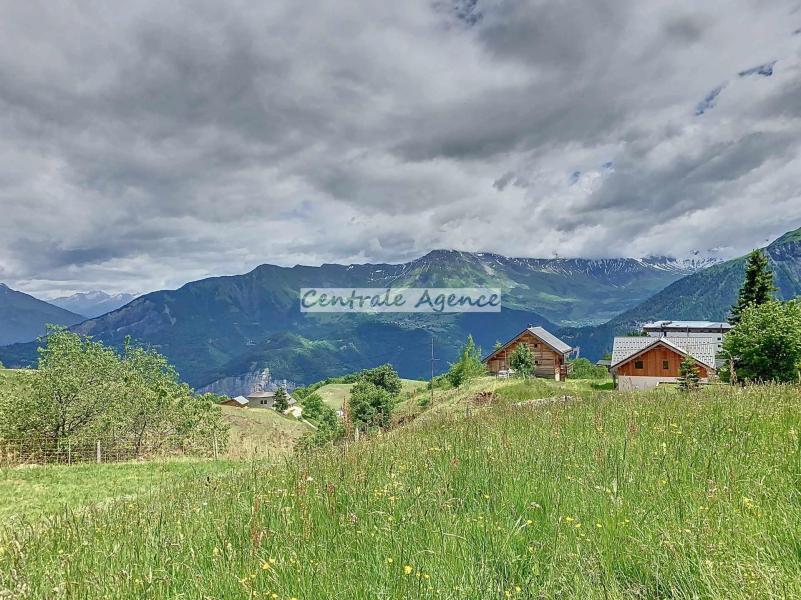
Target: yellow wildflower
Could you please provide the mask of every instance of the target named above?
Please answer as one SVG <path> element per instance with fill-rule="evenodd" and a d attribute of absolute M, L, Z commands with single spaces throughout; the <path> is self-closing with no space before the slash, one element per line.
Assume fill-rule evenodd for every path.
<path fill-rule="evenodd" d="M 408 575 L 412 573 L 413 569 L 410 565 L 405 565 L 404 568 L 404 573 Z"/>

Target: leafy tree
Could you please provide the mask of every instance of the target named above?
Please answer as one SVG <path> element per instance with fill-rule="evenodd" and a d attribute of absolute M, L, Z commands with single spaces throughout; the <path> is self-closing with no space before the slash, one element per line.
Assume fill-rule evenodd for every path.
<path fill-rule="evenodd" d="M 325 405 L 320 395 L 315 392 L 313 392 L 306 396 L 303 402 L 302 414 L 303 418 L 314 421 L 317 421 L 321 416 L 325 407 Z"/>
<path fill-rule="evenodd" d="M 605 367 L 596 365 L 587 359 L 582 357 L 569 362 L 572 366 L 572 371 L 571 376 L 578 379 L 605 379 L 609 377 L 608 371 Z"/>
<path fill-rule="evenodd" d="M 273 407 L 277 411 L 282 413 L 289 408 L 289 400 L 287 395 L 285 391 L 281 386 L 276 390 L 274 398 Z"/>
<path fill-rule="evenodd" d="M 120 361 L 112 349 L 88 338 L 83 338 L 62 328 L 49 328 L 44 347 L 39 347 L 39 363 L 34 380 L 32 395 L 18 407 L 19 416 L 18 427 L 23 432 L 48 436 L 56 443 L 65 438 L 88 431 L 101 425 L 101 417 L 112 414 L 119 399 L 125 392 Z M 25 406 L 25 402 L 31 402 L 32 406 Z"/>
<path fill-rule="evenodd" d="M 692 358 L 686 356 L 680 365 L 680 374 L 678 382 L 679 389 L 686 392 L 698 389 L 700 386 L 700 374 L 695 362 Z"/>
<path fill-rule="evenodd" d="M 337 416 L 334 410 L 323 404 L 322 409 L 317 420 L 317 429 L 304 435 L 298 442 L 295 450 L 305 450 L 316 447 L 335 442 L 344 437 L 345 431 L 341 421 Z"/>
<path fill-rule="evenodd" d="M 121 367 L 122 396 L 114 403 L 115 410 L 108 411 L 105 416 L 110 420 L 108 424 L 111 429 L 124 429 L 133 435 L 136 448 L 138 452 L 147 433 L 158 433 L 162 435 L 170 435 L 178 429 L 181 416 L 178 406 L 183 399 L 191 397 L 191 389 L 180 381 L 177 373 L 164 356 L 154 350 L 133 345 L 129 337 L 124 344 L 120 367 Z"/>
<path fill-rule="evenodd" d="M 485 375 L 486 373 L 486 368 L 481 360 L 481 351 L 475 344 L 470 334 L 461 350 L 457 362 L 453 363 L 446 375 L 449 382 L 453 387 L 458 387 L 468 380 Z"/>
<path fill-rule="evenodd" d="M 227 439 L 227 427 L 224 423 L 218 397 L 210 394 L 198 397 L 179 378 L 173 367 L 156 351 L 135 346 L 127 339 L 121 355 L 100 343 L 60 328 L 50 328 L 41 348 L 38 368 L 25 378 L 27 389 L 10 404 L 0 398 L 0 421 L 3 425 L 0 434 L 11 437 L 46 436 L 55 444 L 67 439 L 112 435 L 122 438 L 133 438 L 138 449 L 146 437 L 163 440 L 169 437 L 185 444 L 198 437 L 218 435 L 218 443 L 224 447 Z"/>
<path fill-rule="evenodd" d="M 796 299 L 788 302 L 783 302 L 772 300 L 760 305 L 750 305 L 744 309 L 737 324 L 726 336 L 723 345 L 724 352 L 733 358 L 738 380 L 763 381 L 798 382 L 801 363 L 801 301 Z"/>
<path fill-rule="evenodd" d="M 400 392 L 402 387 L 402 383 L 398 374 L 390 364 L 385 364 L 378 367 L 362 371 L 359 375 L 359 380 L 367 381 L 385 390 L 393 397 L 397 396 Z"/>
<path fill-rule="evenodd" d="M 509 363 L 512 369 L 514 370 L 524 377 L 528 377 L 532 372 L 534 365 L 534 357 L 528 344 L 520 343 L 514 349 L 509 359 Z"/>
<path fill-rule="evenodd" d="M 388 423 L 394 403 L 394 397 L 385 389 L 365 380 L 360 380 L 352 387 L 349 402 L 349 417 L 352 423 L 357 426 L 363 425 L 385 427 Z"/>
<path fill-rule="evenodd" d="M 773 274 L 769 267 L 768 257 L 760 250 L 753 250 L 749 255 L 746 262 L 744 282 L 739 292 L 736 304 L 732 307 L 729 322 L 736 325 L 742 317 L 742 313 L 750 306 L 763 304 L 770 301 L 776 288 L 774 284 Z"/>

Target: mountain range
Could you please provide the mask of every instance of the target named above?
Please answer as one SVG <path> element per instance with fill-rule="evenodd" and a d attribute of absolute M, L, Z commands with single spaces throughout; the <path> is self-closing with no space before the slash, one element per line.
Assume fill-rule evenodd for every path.
<path fill-rule="evenodd" d="M 115 310 L 123 306 L 135 298 L 135 294 L 124 293 L 114 294 L 109 294 L 103 291 L 92 291 L 88 292 L 80 292 L 67 296 L 59 297 L 49 301 L 49 303 L 87 318 L 94 318 Z"/>
<path fill-rule="evenodd" d="M 51 324 L 70 326 L 85 320 L 83 316 L 45 302 L 27 294 L 11 289 L 7 285 L 0 283 L 0 345 L 4 345 L 32 340 L 45 333 L 46 325 Z"/>
<path fill-rule="evenodd" d="M 660 319 L 725 321 L 743 282 L 746 260 L 744 256 L 713 265 L 676 281 L 646 300 L 624 311 L 606 323 L 598 326 L 577 328 L 562 328 L 559 333 L 565 340 L 582 349 L 588 356 L 597 357 L 609 350 L 612 337 L 632 331 L 645 322 Z M 776 296 L 781 299 L 789 299 L 801 295 L 801 228 L 787 233 L 774 241 L 764 249 L 773 272 L 776 286 Z"/>
<path fill-rule="evenodd" d="M 225 379 L 236 379 L 269 367 L 273 377 L 304 383 L 391 361 L 405 377 L 423 377 L 431 373 L 431 337 L 435 340 L 435 371 L 444 371 L 469 333 L 486 350 L 530 324 L 541 325 L 581 348 L 582 355 L 595 359 L 609 349 L 613 335 L 651 319 L 723 319 L 742 281 L 744 258 L 716 264 L 703 260 L 681 261 L 663 257 L 640 259 L 547 259 L 509 258 L 495 254 L 436 250 L 407 263 L 279 267 L 265 264 L 244 275 L 216 277 L 188 283 L 178 289 L 148 293 L 105 315 L 79 323 L 72 329 L 117 346 L 129 335 L 162 350 L 188 382 L 199 389 Z M 438 315 L 414 314 L 302 314 L 297 304 L 301 287 L 391 287 L 501 287 L 504 295 L 501 313 Z M 801 230 L 786 234 L 767 248 L 782 298 L 801 294 Z M 19 344 L 0 349 L 0 359 L 9 364 L 33 364 L 35 344 Z"/>

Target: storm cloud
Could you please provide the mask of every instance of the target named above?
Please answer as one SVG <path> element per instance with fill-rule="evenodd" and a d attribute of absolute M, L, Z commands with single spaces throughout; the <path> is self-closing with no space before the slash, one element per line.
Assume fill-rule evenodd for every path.
<path fill-rule="evenodd" d="M 265 262 L 280 264 L 408 260 L 433 248 L 491 251 L 514 256 L 620 256 L 714 254 L 723 257 L 739 254 L 801 224 L 801 85 L 801 15 L 794 1 L 653 1 L 437 0 L 426 2 L 275 2 L 4 2 L 0 33 L 0 281 L 43 297 L 92 289 L 137 292 L 175 286 L 204 276 L 243 272 Z"/>

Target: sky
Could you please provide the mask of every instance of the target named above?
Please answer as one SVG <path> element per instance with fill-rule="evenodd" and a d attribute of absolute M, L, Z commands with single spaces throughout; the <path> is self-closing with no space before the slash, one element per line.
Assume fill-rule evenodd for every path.
<path fill-rule="evenodd" d="M 405 2 L 308 1 L 66 2 L 0 0 L 0 282 L 43 297 L 96 289 L 137 293 L 177 286 L 202 277 L 245 272 L 264 262 L 278 265 L 406 261 L 439 247 L 534 257 L 736 256 L 801 225 L 801 0 L 646 0 L 409 0 Z"/>

